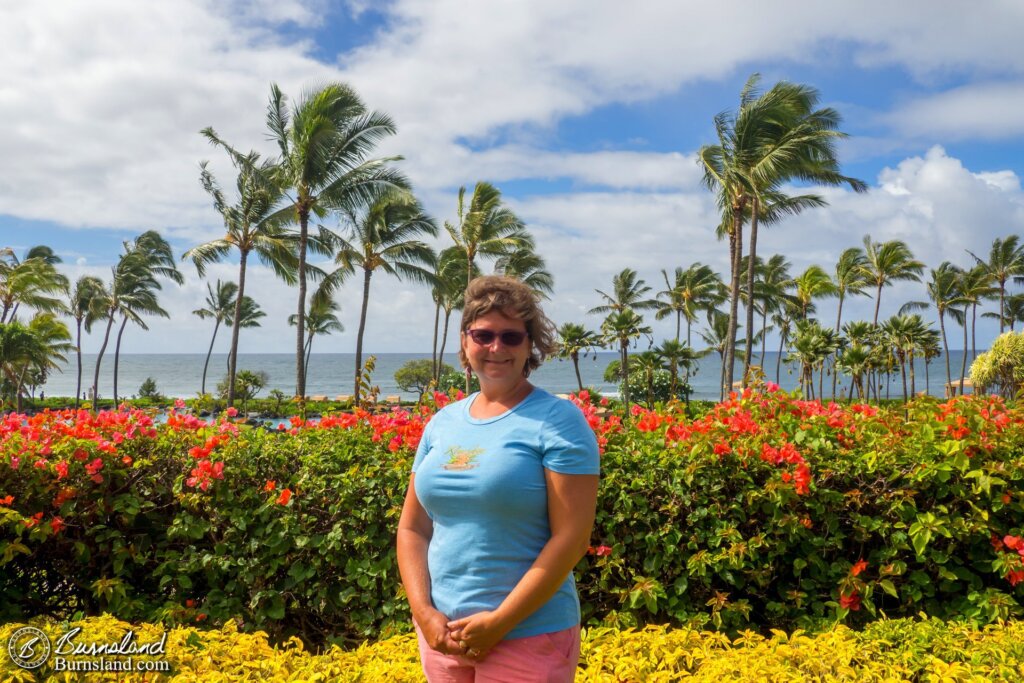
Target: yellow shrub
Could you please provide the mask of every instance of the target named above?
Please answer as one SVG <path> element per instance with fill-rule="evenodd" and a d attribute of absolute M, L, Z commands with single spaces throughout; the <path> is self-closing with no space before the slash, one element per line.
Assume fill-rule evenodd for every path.
<path fill-rule="evenodd" d="M 775 632 L 769 639 L 751 632 L 732 640 L 719 633 L 651 626 L 639 630 L 598 628 L 585 630 L 577 681 L 613 682 L 722 681 L 955 681 L 1024 680 L 1024 622 L 1011 622 L 979 629 L 950 621 L 901 619 L 874 623 L 860 633 L 842 626 L 817 634 Z M 55 672 L 44 663 L 40 677 L 16 667 L 6 654 L 0 657 L 0 681 L 189 681 L 301 681 L 422 682 L 415 637 L 411 633 L 347 650 L 334 647 L 320 654 L 308 653 L 297 639 L 271 648 L 264 633 L 240 633 L 232 621 L 217 631 L 178 627 L 168 632 L 166 660 L 171 663 L 172 673 L 87 673 Z M 132 625 L 104 616 L 75 623 L 83 628 L 79 641 L 117 642 L 133 627 L 140 643 L 158 641 L 164 629 L 154 624 Z M 67 630 L 59 624 L 33 623 L 44 630 L 53 642 Z M 0 626 L 0 643 L 6 652 L 6 643 L 19 624 Z"/>

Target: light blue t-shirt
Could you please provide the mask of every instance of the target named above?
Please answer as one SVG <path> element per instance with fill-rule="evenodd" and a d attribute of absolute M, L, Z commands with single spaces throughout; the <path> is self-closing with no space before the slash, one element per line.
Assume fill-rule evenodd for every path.
<path fill-rule="evenodd" d="M 532 565 L 550 537 L 544 469 L 563 474 L 599 475 L 599 454 L 595 436 L 578 407 L 536 387 L 523 401 L 499 416 L 483 419 L 470 417 L 469 408 L 477 393 L 438 412 L 425 427 L 413 466 L 417 498 L 433 521 L 433 534 L 427 551 L 433 606 L 452 620 L 482 611 L 496 609 Z M 579 624 L 580 606 L 571 572 L 556 594 L 505 636 L 511 639 L 559 631 Z"/>

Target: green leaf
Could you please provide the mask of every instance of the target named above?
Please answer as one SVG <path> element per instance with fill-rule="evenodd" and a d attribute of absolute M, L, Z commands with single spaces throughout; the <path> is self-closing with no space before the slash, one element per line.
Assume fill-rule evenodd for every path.
<path fill-rule="evenodd" d="M 893 597 L 898 599 L 898 595 L 897 590 L 892 581 L 887 579 L 885 579 L 881 581 L 880 580 L 879 585 L 885 593 Z"/>

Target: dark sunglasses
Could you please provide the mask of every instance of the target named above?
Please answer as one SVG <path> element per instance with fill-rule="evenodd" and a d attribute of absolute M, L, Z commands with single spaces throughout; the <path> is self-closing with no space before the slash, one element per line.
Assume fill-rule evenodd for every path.
<path fill-rule="evenodd" d="M 512 330 L 506 330 L 499 332 L 483 329 L 468 329 L 464 331 L 476 344 L 483 346 L 489 346 L 493 344 L 496 339 L 500 339 L 503 346 L 510 347 L 517 347 L 528 337 L 528 333 L 524 331 Z"/>

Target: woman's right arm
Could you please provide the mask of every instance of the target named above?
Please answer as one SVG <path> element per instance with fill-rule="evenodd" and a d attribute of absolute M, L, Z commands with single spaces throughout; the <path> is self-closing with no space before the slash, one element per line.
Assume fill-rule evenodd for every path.
<path fill-rule="evenodd" d="M 430 580 L 427 559 L 427 551 L 433 532 L 433 523 L 415 494 L 415 473 L 410 480 L 398 526 L 396 546 L 399 570 L 413 617 L 431 648 L 447 654 L 463 654 L 464 650 L 451 637 L 447 627 L 448 617 L 434 608 L 430 595 Z"/>

